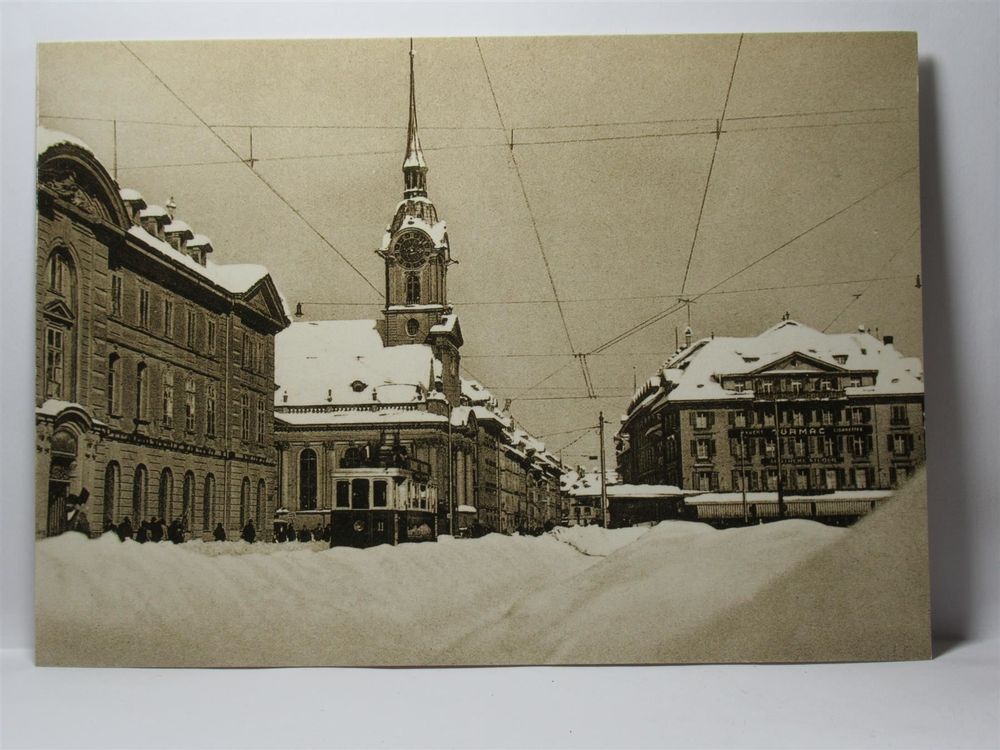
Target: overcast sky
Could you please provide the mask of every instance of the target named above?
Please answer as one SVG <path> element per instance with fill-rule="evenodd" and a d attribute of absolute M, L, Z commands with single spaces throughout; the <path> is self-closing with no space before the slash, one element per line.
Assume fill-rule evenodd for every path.
<path fill-rule="evenodd" d="M 540 436 L 595 425 L 601 408 L 614 427 L 632 392 L 633 367 L 640 381 L 655 373 L 689 319 L 696 335 L 756 335 L 785 314 L 821 330 L 844 331 L 863 325 L 895 336 L 899 350 L 921 355 L 918 156 L 916 114 L 916 39 L 908 34 L 849 35 L 756 35 L 416 40 L 417 101 L 431 197 L 448 226 L 454 259 L 448 286 L 464 332 L 463 365 L 501 398 L 514 398 L 512 414 L 527 428 Z M 262 262 L 292 305 L 303 300 L 307 319 L 376 317 L 381 304 L 382 262 L 374 253 L 401 194 L 407 110 L 408 40 L 115 43 L 45 45 L 39 51 L 40 124 L 82 137 L 125 186 L 162 205 L 173 195 L 180 217 L 213 240 L 216 262 Z M 545 441 L 571 463 L 597 452 L 596 434 L 566 432 Z M 588 394 L 578 353 L 592 353 L 587 362 L 596 400 Z M 608 347 L 618 336 L 661 313 L 667 313 Z M 255 164 L 248 167 L 251 127 Z"/>

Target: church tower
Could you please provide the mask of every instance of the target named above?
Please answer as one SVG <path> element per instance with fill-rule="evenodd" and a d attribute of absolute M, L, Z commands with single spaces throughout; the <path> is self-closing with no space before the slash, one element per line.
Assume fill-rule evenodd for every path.
<path fill-rule="evenodd" d="M 414 54 L 411 41 L 410 53 L 409 104 L 406 150 L 402 168 L 404 179 L 403 197 L 385 233 L 378 254 L 385 260 L 385 318 L 382 330 L 385 345 L 430 344 L 443 366 L 439 385 L 452 406 L 458 405 L 460 397 L 459 354 L 462 338 L 457 319 L 447 301 L 447 271 L 452 262 L 446 224 L 438 218 L 436 208 L 427 195 L 427 167 L 420 145 L 415 97 Z"/>

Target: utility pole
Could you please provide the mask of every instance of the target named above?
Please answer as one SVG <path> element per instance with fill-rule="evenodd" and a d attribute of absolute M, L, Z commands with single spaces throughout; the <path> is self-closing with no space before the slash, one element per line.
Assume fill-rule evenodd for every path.
<path fill-rule="evenodd" d="M 603 410 L 599 414 L 600 461 L 601 499 L 601 504 L 603 524 L 604 528 L 608 528 L 609 524 L 609 519 L 606 477 L 605 440 L 604 429 L 605 421 L 603 415 Z"/>
<path fill-rule="evenodd" d="M 786 516 L 783 492 L 781 453 L 781 443 L 780 428 L 778 406 L 778 399 L 775 397 L 774 404 L 775 438 L 777 477 L 777 492 L 778 510 L 779 518 L 783 518 Z"/>

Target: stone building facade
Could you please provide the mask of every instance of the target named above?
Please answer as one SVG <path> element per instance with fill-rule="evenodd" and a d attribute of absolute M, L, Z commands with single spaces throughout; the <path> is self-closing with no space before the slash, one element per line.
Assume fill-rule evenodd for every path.
<path fill-rule="evenodd" d="M 247 520 L 269 517 L 274 508 L 275 468 L 273 441 L 274 335 L 289 323 L 278 292 L 264 267 L 251 265 L 219 265 L 208 260 L 212 243 L 173 216 L 173 207 L 148 206 L 137 191 L 120 188 L 86 146 L 69 136 L 39 129 L 36 354 L 36 535 L 60 534 L 66 524 L 66 499 L 87 492 L 91 532 L 129 517 L 135 526 L 144 518 L 180 519 L 190 534 L 202 534 L 220 523 L 235 536 Z"/>
<path fill-rule="evenodd" d="M 616 438 L 618 470 L 624 482 L 632 484 L 662 484 L 702 492 L 772 491 L 801 495 L 883 490 L 900 486 L 925 459 L 922 365 L 918 359 L 904 357 L 894 346 L 891 336 L 881 341 L 867 333 L 825 334 L 788 318 L 755 338 L 709 338 L 686 346 L 635 394 Z"/>

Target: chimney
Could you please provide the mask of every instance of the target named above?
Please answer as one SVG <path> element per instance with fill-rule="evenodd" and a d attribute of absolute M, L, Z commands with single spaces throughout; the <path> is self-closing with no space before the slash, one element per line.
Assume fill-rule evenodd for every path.
<path fill-rule="evenodd" d="M 883 342 L 886 346 L 893 345 L 894 343 L 894 336 L 890 335 L 885 335 L 883 338 Z"/>

